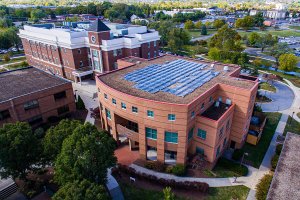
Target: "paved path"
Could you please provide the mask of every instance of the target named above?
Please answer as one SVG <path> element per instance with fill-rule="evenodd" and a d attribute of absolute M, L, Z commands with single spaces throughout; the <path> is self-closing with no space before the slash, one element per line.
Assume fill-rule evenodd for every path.
<path fill-rule="evenodd" d="M 8 66 L 22 63 L 23 62 L 25 61 L 17 61 L 19 62 L 15 62 L 6 64 L 0 65 L 0 69 L 10 70 L 10 69 L 6 67 Z"/>

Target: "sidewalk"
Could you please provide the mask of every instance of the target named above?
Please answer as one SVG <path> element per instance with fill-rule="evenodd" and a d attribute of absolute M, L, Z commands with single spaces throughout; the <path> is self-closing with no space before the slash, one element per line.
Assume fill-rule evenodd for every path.
<path fill-rule="evenodd" d="M 288 84 L 291 89 L 293 90 L 295 97 L 292 105 L 289 109 L 282 111 L 282 113 L 292 116 L 293 111 L 294 113 L 293 117 L 296 121 L 300 122 L 300 118 L 296 114 L 300 112 L 300 88 L 297 87 L 293 85 L 293 83 L 286 79 L 284 79 Z"/>

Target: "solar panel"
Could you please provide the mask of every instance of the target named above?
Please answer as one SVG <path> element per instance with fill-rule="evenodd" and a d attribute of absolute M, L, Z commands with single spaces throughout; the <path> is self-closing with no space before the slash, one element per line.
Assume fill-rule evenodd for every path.
<path fill-rule="evenodd" d="M 161 65 L 157 64 L 153 64 L 141 69 L 136 70 L 125 75 L 124 79 L 135 83 L 134 87 L 141 90 L 151 93 L 156 93 L 160 91 L 167 92 L 173 94 L 177 96 L 184 97 L 215 77 L 220 73 L 209 70 L 204 70 L 208 65 L 179 59 Z"/>

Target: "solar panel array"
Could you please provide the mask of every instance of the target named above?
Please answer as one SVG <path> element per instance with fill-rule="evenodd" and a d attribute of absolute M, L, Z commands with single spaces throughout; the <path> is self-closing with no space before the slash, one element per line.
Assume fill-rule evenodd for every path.
<path fill-rule="evenodd" d="M 177 96 L 184 97 L 215 77 L 220 73 L 212 70 L 204 70 L 207 65 L 205 64 L 197 63 L 185 60 L 179 59 L 162 65 L 156 64 L 150 65 L 146 67 L 132 72 L 125 75 L 124 78 L 125 80 L 135 82 L 134 87 L 141 90 L 151 93 L 156 93 L 160 91 L 167 92 L 173 94 Z"/>

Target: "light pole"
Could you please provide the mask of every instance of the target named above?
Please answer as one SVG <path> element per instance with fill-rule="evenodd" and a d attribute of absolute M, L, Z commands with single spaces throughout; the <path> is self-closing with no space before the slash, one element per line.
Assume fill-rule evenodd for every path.
<path fill-rule="evenodd" d="M 241 166 L 244 160 L 244 157 L 250 155 L 246 152 L 244 152 L 241 160 L 240 166 Z"/>
<path fill-rule="evenodd" d="M 293 112 L 292 115 L 291 119 L 289 123 L 290 126 L 293 119 L 293 116 L 295 112 Z"/>

